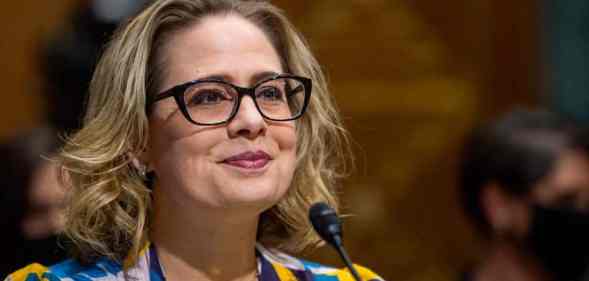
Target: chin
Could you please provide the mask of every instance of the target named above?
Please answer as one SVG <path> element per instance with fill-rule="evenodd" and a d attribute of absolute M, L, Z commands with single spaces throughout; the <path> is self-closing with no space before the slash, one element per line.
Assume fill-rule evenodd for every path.
<path fill-rule="evenodd" d="M 236 184 L 225 186 L 225 188 L 220 189 L 222 192 L 218 201 L 223 202 L 224 207 L 252 207 L 260 211 L 268 209 L 274 205 L 283 197 L 286 192 L 286 188 L 281 188 L 276 184 L 256 184 L 251 181 L 244 180 Z"/>

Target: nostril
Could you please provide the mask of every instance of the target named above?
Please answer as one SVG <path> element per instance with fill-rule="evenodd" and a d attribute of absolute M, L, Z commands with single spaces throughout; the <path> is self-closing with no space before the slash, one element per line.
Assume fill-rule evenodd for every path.
<path fill-rule="evenodd" d="M 237 135 L 245 136 L 249 136 L 251 134 L 249 129 L 240 129 L 237 133 Z"/>
<path fill-rule="evenodd" d="M 238 129 L 236 135 L 248 138 L 255 138 L 259 136 L 264 134 L 266 129 L 265 126 L 250 126 L 246 127 L 243 127 Z"/>

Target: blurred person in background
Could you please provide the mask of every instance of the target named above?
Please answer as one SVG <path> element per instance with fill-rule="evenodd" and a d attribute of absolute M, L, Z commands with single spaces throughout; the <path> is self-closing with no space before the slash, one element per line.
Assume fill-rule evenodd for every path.
<path fill-rule="evenodd" d="M 83 112 L 88 89 L 93 72 L 104 44 L 108 41 L 119 23 L 136 12 L 149 2 L 148 0 L 94 0 L 80 2 L 71 19 L 62 31 L 55 36 L 43 49 L 41 53 L 41 69 L 44 79 L 43 92 L 47 108 L 47 126 L 55 129 L 58 134 L 74 132 L 79 128 Z"/>
<path fill-rule="evenodd" d="M 510 113 L 498 120 L 475 130 L 465 146 L 462 160 L 460 184 L 462 199 L 467 214 L 489 240 L 488 251 L 479 264 L 464 276 L 464 280 L 481 281 L 485 280 L 518 281 L 564 281 L 581 280 L 586 271 L 589 260 L 589 180 L 589 154 L 583 133 L 572 124 L 551 112 L 518 110 Z"/>
<path fill-rule="evenodd" d="M 64 193 L 58 182 L 57 169 L 53 163 L 42 160 L 41 155 L 51 155 L 57 147 L 57 139 L 51 136 L 50 132 L 39 129 L 15 138 L 8 143 L 0 145 L 0 176 L 2 180 L 2 196 L 0 196 L 0 206 L 4 218 L 0 222 L 0 228 L 3 232 L 2 247 L 3 251 L 0 257 L 0 272 L 7 273 L 14 270 L 24 262 L 30 262 L 33 257 L 48 263 L 56 262 L 64 256 L 65 252 L 57 246 L 57 233 L 62 229 L 63 225 L 61 210 Z"/>
<path fill-rule="evenodd" d="M 137 11 L 149 1 L 146 0 L 95 0 L 80 2 L 71 17 L 60 31 L 42 46 L 40 53 L 42 84 L 42 92 L 46 110 L 45 121 L 39 126 L 0 143 L 0 176 L 2 180 L 2 188 L 0 192 L 0 209 L 4 217 L 0 224 L 5 234 L 1 246 L 3 251 L 0 257 L 0 275 L 5 276 L 24 264 L 35 261 L 47 264 L 52 264 L 65 258 L 66 252 L 58 241 L 58 234 L 63 229 L 62 210 L 65 193 L 58 181 L 56 165 L 45 159 L 53 156 L 60 146 L 60 135 L 76 131 L 79 127 L 87 91 L 98 57 L 103 45 L 109 38 L 119 22 Z"/>

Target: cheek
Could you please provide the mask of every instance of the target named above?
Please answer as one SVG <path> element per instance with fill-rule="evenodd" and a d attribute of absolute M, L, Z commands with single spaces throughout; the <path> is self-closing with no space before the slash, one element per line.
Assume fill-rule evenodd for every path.
<path fill-rule="evenodd" d="M 270 133 L 271 131 L 272 136 L 281 152 L 288 153 L 296 154 L 297 142 L 297 135 L 296 130 L 294 124 L 288 124 L 288 126 L 284 125 L 282 126 L 278 126 L 270 128 Z"/>
<path fill-rule="evenodd" d="M 214 186 L 215 176 L 212 163 L 211 150 L 214 145 L 212 141 L 215 137 L 202 137 L 199 135 L 174 140 L 160 145 L 159 150 L 154 161 L 154 169 L 157 177 L 156 188 L 167 194 L 160 200 L 169 201 L 168 204 L 176 204 L 178 207 L 183 208 L 206 202 L 215 202 L 215 194 L 208 188 L 195 188 Z M 159 192 L 158 196 L 163 196 Z"/>
<path fill-rule="evenodd" d="M 278 147 L 279 153 L 281 159 L 280 164 L 280 177 L 279 181 L 282 182 L 281 186 L 285 189 L 289 188 L 295 170 L 296 164 L 297 138 L 296 130 L 292 127 L 281 127 L 273 132 L 274 138 Z"/>
<path fill-rule="evenodd" d="M 157 136 L 157 138 L 150 139 L 151 143 L 155 144 L 165 142 L 174 142 L 178 140 L 184 139 L 207 129 L 209 127 L 196 126 L 188 121 L 174 103 L 169 103 L 174 99 L 169 99 L 167 103 L 155 108 L 150 119 L 150 136 Z"/>
<path fill-rule="evenodd" d="M 183 120 L 178 120 L 183 122 L 179 122 L 163 127 L 152 126 L 153 138 L 150 139 L 150 159 L 157 176 L 164 183 L 176 185 L 189 178 L 195 178 L 190 175 L 199 174 L 207 174 L 205 162 L 212 161 L 211 151 L 220 141 L 222 134 L 213 128 L 195 126 Z"/>

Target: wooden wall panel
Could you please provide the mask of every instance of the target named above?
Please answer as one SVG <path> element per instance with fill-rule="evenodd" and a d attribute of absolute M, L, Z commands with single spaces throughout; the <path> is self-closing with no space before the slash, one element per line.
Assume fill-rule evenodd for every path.
<path fill-rule="evenodd" d="M 43 116 L 43 108 L 39 90 L 40 79 L 38 75 L 38 53 L 40 45 L 50 36 L 65 19 L 75 4 L 75 0 L 54 0 L 48 1 L 21 0 L 17 1 L 5 1 L 0 12 L 0 33 L 3 37 L 0 41 L 0 61 L 3 65 L 0 69 L 0 82 L 2 86 L 2 98 L 0 114 L 0 137 L 10 136 L 21 130 L 35 126 Z"/>

